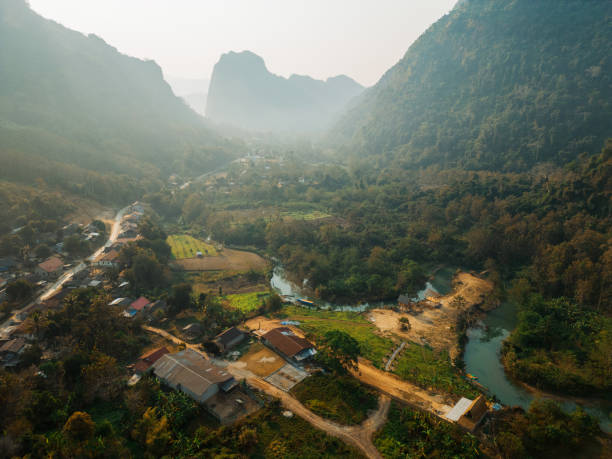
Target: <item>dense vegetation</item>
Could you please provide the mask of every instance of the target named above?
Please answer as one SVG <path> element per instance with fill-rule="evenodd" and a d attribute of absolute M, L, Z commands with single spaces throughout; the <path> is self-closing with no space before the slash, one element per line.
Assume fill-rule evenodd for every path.
<path fill-rule="evenodd" d="M 609 396 L 612 390 L 612 319 L 580 306 L 569 300 L 561 298 L 546 301 L 539 295 L 532 295 L 520 303 L 519 322 L 518 326 L 504 346 L 504 361 L 506 368 L 512 375 L 537 387 L 579 395 L 596 395 Z"/>
<path fill-rule="evenodd" d="M 125 56 L 96 36 L 85 36 L 32 13 L 24 0 L 1 0 L 0 5 L 0 41 L 4 44 L 0 60 L 0 135 L 3 140 L 0 150 L 0 178 L 29 183 L 40 177 L 49 185 L 107 202 L 124 202 L 135 199 L 142 193 L 159 187 L 160 181 L 172 172 L 192 176 L 224 162 L 235 146 L 211 131 L 200 118 L 172 93 L 156 64 Z"/>
<path fill-rule="evenodd" d="M 388 421 L 376 435 L 374 442 L 381 454 L 386 458 L 413 457 L 426 457 L 449 458 L 459 457 L 466 458 L 480 458 L 479 443 L 474 436 L 467 434 L 458 427 L 439 419 L 432 415 L 393 404 L 390 410 Z"/>
<path fill-rule="evenodd" d="M 606 450 L 610 448 L 609 438 L 603 445 L 594 439 L 599 433 L 599 429 L 595 420 L 579 408 L 570 414 L 564 412 L 558 404 L 550 400 L 534 401 L 526 413 L 519 409 L 505 411 L 495 417 L 490 428 L 493 435 L 496 452 L 506 459 L 533 458 L 567 458 L 580 457 L 591 458 L 606 457 Z"/>
<path fill-rule="evenodd" d="M 402 60 L 388 71 L 375 86 L 366 92 L 338 125 L 334 135 L 348 141 L 342 148 L 349 153 L 356 152 L 366 156 L 379 155 L 378 161 L 400 168 L 433 165 L 481 170 L 523 171 L 545 160 L 560 164 L 573 160 L 584 151 L 595 151 L 610 134 L 612 86 L 608 69 L 611 65 L 609 50 L 612 34 L 608 21 L 612 11 L 611 2 L 571 0 L 516 0 L 501 2 L 493 0 L 471 0 L 464 2 L 429 28 L 408 50 Z"/>
<path fill-rule="evenodd" d="M 303 381 L 292 389 L 293 395 L 305 406 L 315 413 L 344 425 L 361 424 L 367 417 L 368 411 L 376 409 L 377 405 L 376 393 L 360 384 L 356 379 L 347 375 L 337 375 L 317 373 Z"/>

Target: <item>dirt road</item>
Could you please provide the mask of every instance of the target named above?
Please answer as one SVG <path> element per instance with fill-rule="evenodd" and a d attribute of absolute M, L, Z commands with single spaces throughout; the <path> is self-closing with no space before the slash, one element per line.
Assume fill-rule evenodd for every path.
<path fill-rule="evenodd" d="M 435 415 L 442 416 L 451 408 L 446 402 L 452 402 L 441 395 L 432 395 L 425 390 L 407 381 L 402 380 L 390 373 L 378 369 L 371 365 L 368 361 L 360 359 L 358 366 L 358 370 L 353 372 L 353 376 L 365 384 L 378 390 L 413 407 L 430 412 Z"/>
<path fill-rule="evenodd" d="M 209 359 L 209 355 L 203 350 L 200 344 L 192 344 L 188 343 L 181 339 L 173 335 L 162 329 L 157 328 L 145 325 L 141 327 L 146 331 L 157 334 L 163 337 L 176 344 L 183 345 L 187 348 L 191 349 L 203 356 L 204 358 Z"/>
<path fill-rule="evenodd" d="M 367 419 L 361 425 L 355 426 L 344 426 L 325 419 L 315 414 L 303 405 L 296 399 L 288 393 L 281 390 L 261 379 L 252 377 L 246 380 L 253 387 L 262 391 L 280 400 L 284 407 L 291 411 L 305 420 L 315 427 L 335 437 L 339 438 L 349 444 L 358 448 L 369 458 L 382 458 L 382 457 L 372 442 L 372 437 L 375 432 L 382 427 L 387 418 L 390 405 L 390 398 L 384 394 L 380 396 L 378 409 Z"/>

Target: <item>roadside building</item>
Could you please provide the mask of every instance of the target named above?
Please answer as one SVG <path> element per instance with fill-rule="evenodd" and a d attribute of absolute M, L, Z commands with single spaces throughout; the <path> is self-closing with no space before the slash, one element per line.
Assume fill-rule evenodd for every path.
<path fill-rule="evenodd" d="M 106 253 L 103 253 L 100 257 L 95 263 L 95 265 L 104 268 L 115 268 L 119 267 L 119 253 L 114 249 Z"/>
<path fill-rule="evenodd" d="M 43 262 L 38 265 L 35 270 L 36 275 L 41 278 L 57 278 L 61 273 L 63 269 L 64 265 L 63 261 L 57 256 L 52 256 L 47 259 Z"/>
<path fill-rule="evenodd" d="M 240 343 L 246 338 L 247 334 L 241 330 L 236 327 L 232 327 L 217 335 L 214 340 L 213 340 L 221 352 L 225 352 Z"/>
<path fill-rule="evenodd" d="M 307 340 L 298 336 L 290 329 L 286 327 L 280 327 L 271 330 L 262 336 L 264 343 L 278 352 L 284 357 L 297 363 L 300 363 L 316 354 L 316 350 L 312 344 Z"/>
<path fill-rule="evenodd" d="M 0 347 L 0 358 L 4 366 L 14 366 L 18 364 L 21 355 L 25 349 L 27 345 L 25 339 L 21 338 L 15 338 L 7 341 Z"/>
<path fill-rule="evenodd" d="M 461 398 L 453 408 L 444 416 L 449 420 L 454 422 L 468 431 L 473 432 L 488 412 L 485 396 L 479 395 L 474 401 L 466 398 Z"/>
<path fill-rule="evenodd" d="M 136 374 L 141 374 L 145 373 L 150 370 L 155 363 L 164 355 L 169 354 L 169 350 L 164 346 L 164 347 L 157 348 L 149 352 L 142 355 L 138 360 L 134 366 L 134 370 Z"/>
<path fill-rule="evenodd" d="M 215 366 L 195 351 L 189 349 L 173 354 L 166 354 L 160 357 L 153 365 L 153 373 L 166 384 L 174 389 L 182 391 L 198 402 L 203 403 L 220 391 L 228 392 L 238 384 L 233 376 L 220 368 Z"/>
<path fill-rule="evenodd" d="M 129 307 L 126 311 L 127 315 L 133 317 L 138 314 L 142 312 L 146 312 L 147 308 L 151 303 L 147 298 L 141 296 L 141 297 L 131 303 Z"/>
<path fill-rule="evenodd" d="M 200 324 L 196 322 L 189 324 L 182 329 L 183 333 L 189 337 L 190 338 L 196 338 L 202 334 L 202 328 Z"/>
<path fill-rule="evenodd" d="M 0 259 L 0 272 L 7 272 L 13 269 L 17 266 L 17 264 L 16 260 L 12 257 L 3 257 L 1 258 Z"/>
<path fill-rule="evenodd" d="M 109 303 L 109 306 L 126 307 L 130 306 L 134 301 L 134 300 L 130 298 L 118 297 Z"/>

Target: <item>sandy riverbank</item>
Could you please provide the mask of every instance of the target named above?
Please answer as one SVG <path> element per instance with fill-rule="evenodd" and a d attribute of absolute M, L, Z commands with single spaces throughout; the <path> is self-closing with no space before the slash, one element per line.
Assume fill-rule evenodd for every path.
<path fill-rule="evenodd" d="M 365 316 L 384 334 L 393 334 L 419 344 L 428 344 L 438 351 L 447 350 L 453 359 L 459 354 L 457 322 L 462 313 L 482 304 L 494 288 L 491 282 L 466 272 L 459 272 L 453 280 L 453 291 L 447 295 L 430 299 L 434 302 L 440 303 L 441 307 L 428 309 L 416 315 L 396 312 L 388 309 L 373 309 Z M 410 324 L 410 328 L 403 332 L 401 328 L 400 318 L 406 318 Z"/>

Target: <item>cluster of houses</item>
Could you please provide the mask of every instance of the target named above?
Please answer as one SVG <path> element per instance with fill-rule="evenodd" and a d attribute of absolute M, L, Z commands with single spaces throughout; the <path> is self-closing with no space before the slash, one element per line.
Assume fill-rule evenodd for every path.
<path fill-rule="evenodd" d="M 170 387 L 183 392 L 204 406 L 206 410 L 223 423 L 230 423 L 257 410 L 261 403 L 245 385 L 239 383 L 231 372 L 226 370 L 227 362 L 219 359 L 211 360 L 196 350 L 186 349 L 172 354 L 167 347 L 160 347 L 143 354 L 132 367 L 134 374 L 130 383 L 136 383 L 144 374 L 151 373 Z M 314 346 L 307 340 L 298 336 L 286 327 L 275 328 L 264 333 L 255 332 L 251 334 L 236 327 L 231 327 L 215 337 L 213 341 L 220 353 L 230 355 L 235 347 L 248 340 L 250 336 L 258 339 L 287 361 L 289 365 L 300 366 L 316 353 Z"/>

